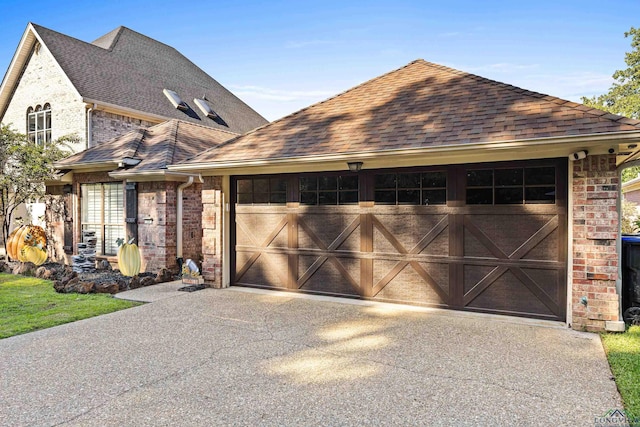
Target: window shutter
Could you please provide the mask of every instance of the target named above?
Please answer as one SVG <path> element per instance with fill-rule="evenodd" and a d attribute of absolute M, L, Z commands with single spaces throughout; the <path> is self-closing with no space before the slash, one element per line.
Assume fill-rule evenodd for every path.
<path fill-rule="evenodd" d="M 64 185 L 63 190 L 64 216 L 63 249 L 66 254 L 73 254 L 73 214 L 72 216 L 73 208 L 73 196 L 72 185 Z"/>
<path fill-rule="evenodd" d="M 125 208 L 125 216 L 126 230 L 125 235 L 127 240 L 135 237 L 135 243 L 138 244 L 137 210 L 137 183 L 126 183 Z"/>

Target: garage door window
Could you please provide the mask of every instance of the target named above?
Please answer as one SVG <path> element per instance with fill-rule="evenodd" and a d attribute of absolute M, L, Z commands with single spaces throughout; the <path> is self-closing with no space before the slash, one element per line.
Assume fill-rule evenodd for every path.
<path fill-rule="evenodd" d="M 439 205 L 446 204 L 446 172 L 425 172 L 423 173 L 398 173 L 376 174 L 374 178 L 375 198 L 376 204 L 381 204 L 402 205 L 406 204 L 413 205 Z"/>
<path fill-rule="evenodd" d="M 337 175 L 333 176 L 312 176 L 300 177 L 299 183 L 300 189 L 300 203 L 304 205 L 334 205 L 357 204 L 359 195 L 359 180 L 357 175 Z"/>
<path fill-rule="evenodd" d="M 488 169 L 473 169 L 467 171 L 466 198 L 466 203 L 474 205 L 485 204 L 493 205 L 508 204 L 554 204 L 556 195 L 555 180 L 555 167 L 532 167 L 528 168 Z"/>
<path fill-rule="evenodd" d="M 286 204 L 287 183 L 284 178 L 275 177 L 273 178 L 259 178 L 237 179 L 237 199 L 239 204 Z"/>

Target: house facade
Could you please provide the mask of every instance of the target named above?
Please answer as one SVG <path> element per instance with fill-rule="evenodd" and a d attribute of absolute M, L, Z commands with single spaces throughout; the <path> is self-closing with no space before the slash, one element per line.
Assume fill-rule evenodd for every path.
<path fill-rule="evenodd" d="M 184 258 L 199 260 L 206 283 L 213 287 L 244 286 L 361 298 L 563 322 L 578 330 L 621 330 L 620 296 L 619 169 L 637 155 L 640 122 L 420 60 L 272 123 L 253 122 L 246 128 L 230 126 L 237 122 L 233 109 L 226 114 L 210 95 L 190 95 L 186 89 L 164 83 L 145 91 L 158 97 L 144 106 L 170 108 L 165 116 L 153 111 L 139 119 L 162 118 L 162 123 L 101 142 L 59 163 L 62 179 L 49 185 L 50 192 L 65 208 L 51 211 L 49 226 L 66 252 L 73 251 L 85 230 L 100 229 L 100 254 L 113 262 L 115 236 L 137 236 L 146 271 L 175 266 Z M 131 34 L 122 28 L 97 40 L 90 49 L 108 56 Z M 97 111 L 112 114 L 113 101 L 93 102 L 97 95 L 81 95 L 85 113 Z M 45 43 L 51 52 L 63 51 L 69 40 Z M 25 127 L 31 114 L 44 114 L 22 104 Z M 124 87 L 117 68 L 110 88 Z M 148 39 L 136 37 L 132 44 L 146 46 Z"/>

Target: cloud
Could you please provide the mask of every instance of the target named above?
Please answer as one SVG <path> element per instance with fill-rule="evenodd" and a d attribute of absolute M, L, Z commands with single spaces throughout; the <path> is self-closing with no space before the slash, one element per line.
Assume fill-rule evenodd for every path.
<path fill-rule="evenodd" d="M 245 98 L 260 99 L 281 102 L 289 102 L 301 100 L 313 100 L 324 99 L 337 93 L 336 91 L 324 90 L 320 90 L 294 91 L 265 88 L 260 86 L 244 85 L 230 85 L 231 88 L 238 97 Z"/>

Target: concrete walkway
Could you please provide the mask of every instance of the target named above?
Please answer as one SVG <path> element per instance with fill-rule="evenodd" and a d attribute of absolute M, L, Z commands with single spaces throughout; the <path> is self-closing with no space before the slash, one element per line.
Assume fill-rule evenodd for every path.
<path fill-rule="evenodd" d="M 146 305 L 0 341 L 0 426 L 73 426 L 210 426 L 457 425 L 594 425 L 594 418 L 613 408 L 623 408 L 597 336 L 556 327 L 511 321 L 497 316 L 468 316 L 445 311 L 409 310 L 381 304 L 347 304 L 326 299 L 298 298 L 282 293 L 249 292 L 232 288 L 224 290 L 209 289 L 167 297 Z"/>

